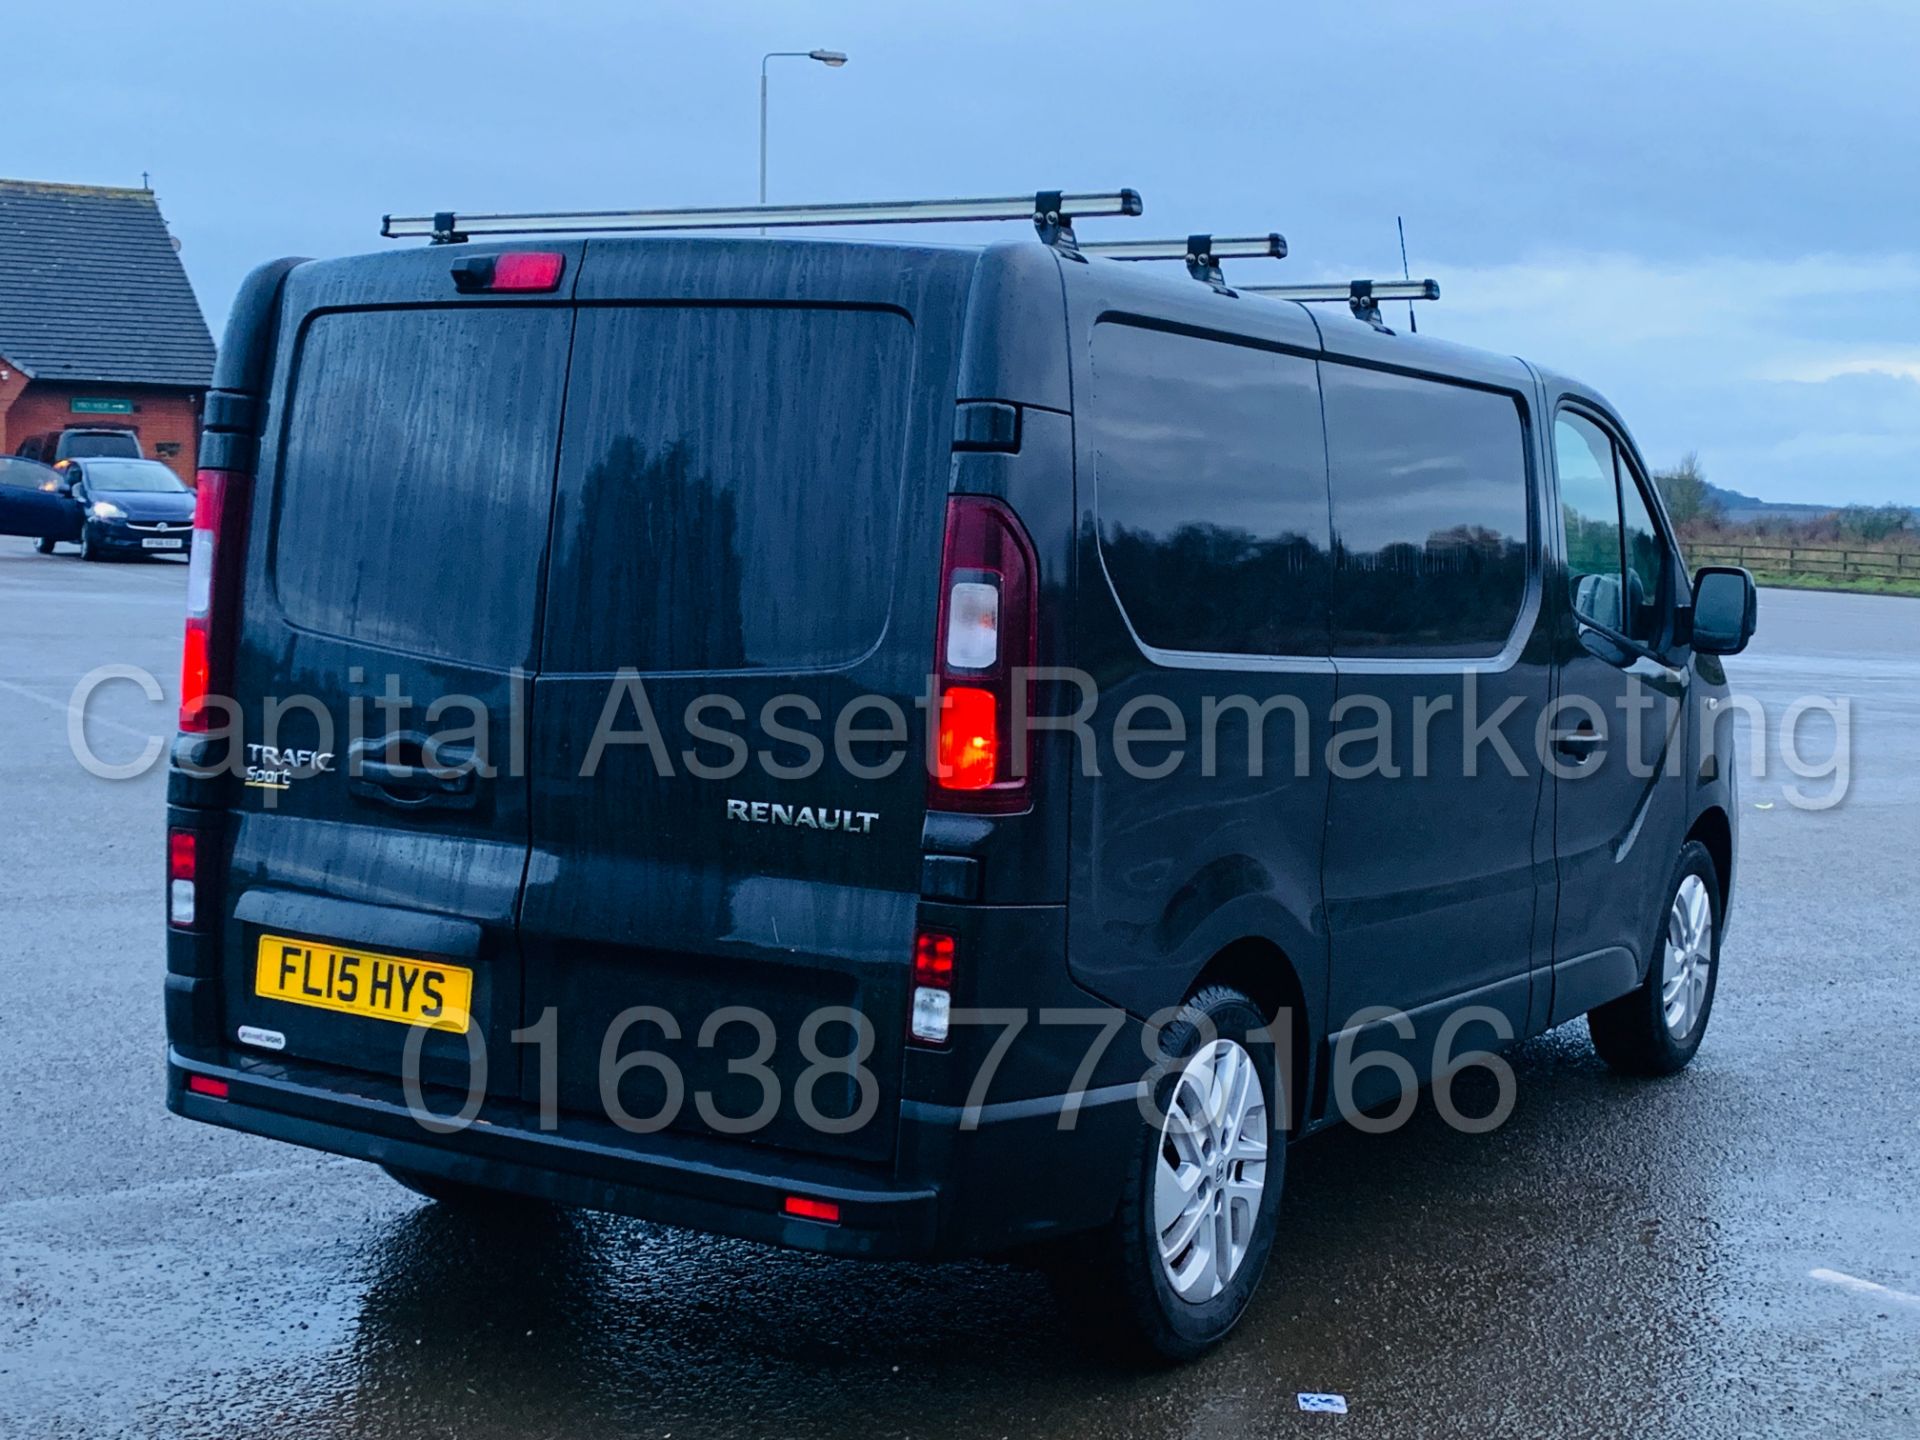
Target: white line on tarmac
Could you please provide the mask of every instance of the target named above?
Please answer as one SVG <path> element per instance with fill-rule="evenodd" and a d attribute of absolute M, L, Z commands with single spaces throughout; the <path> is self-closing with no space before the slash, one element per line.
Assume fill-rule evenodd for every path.
<path fill-rule="evenodd" d="M 359 1163 L 346 1157 L 326 1156 L 316 1165 L 284 1165 L 241 1169 L 104 1190 L 70 1192 L 24 1198 L 0 1203 L 0 1213 L 9 1214 L 37 1209 L 60 1208 L 102 1200 L 117 1201 L 158 1196 L 239 1181 L 310 1175 L 316 1167 L 323 1170 L 342 1169 Z"/>
<path fill-rule="evenodd" d="M 1878 1283 L 1825 1268 L 1815 1268 L 1809 1272 L 1810 1278 L 1858 1293 L 1906 1306 L 1920 1307 L 1920 1296 L 1885 1286 Z"/>
<path fill-rule="evenodd" d="M 32 690 L 0 678 L 0 689 L 36 702 L 71 718 L 77 712 L 70 700 L 64 701 L 40 694 Z M 86 724 L 103 726 L 144 741 L 156 738 L 156 732 L 151 729 L 140 729 L 103 716 L 86 714 L 82 717 Z"/>

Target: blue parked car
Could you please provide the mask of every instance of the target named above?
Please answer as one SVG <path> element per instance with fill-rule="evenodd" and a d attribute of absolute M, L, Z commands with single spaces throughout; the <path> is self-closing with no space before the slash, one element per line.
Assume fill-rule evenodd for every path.
<path fill-rule="evenodd" d="M 20 457 L 0 458 L 0 533 L 33 537 L 41 554 L 51 554 L 61 541 L 76 544 L 83 560 L 156 554 L 185 555 L 191 535 L 196 495 L 164 464 L 154 460 L 107 457 L 70 460 L 53 467 Z"/>

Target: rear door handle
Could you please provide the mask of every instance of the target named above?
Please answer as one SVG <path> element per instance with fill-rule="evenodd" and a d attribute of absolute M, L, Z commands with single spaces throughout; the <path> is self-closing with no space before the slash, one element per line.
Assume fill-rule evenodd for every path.
<path fill-rule="evenodd" d="M 348 790 L 356 797 L 402 810 L 472 808 L 478 797 L 474 751 L 444 749 L 417 733 L 356 741 L 348 751 Z"/>

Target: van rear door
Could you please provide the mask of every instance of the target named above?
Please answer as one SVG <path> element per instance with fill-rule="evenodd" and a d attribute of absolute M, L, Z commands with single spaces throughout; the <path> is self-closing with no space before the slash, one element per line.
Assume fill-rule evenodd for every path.
<path fill-rule="evenodd" d="M 413 1021 L 428 1020 L 419 1073 L 428 1081 L 513 1093 L 522 980 L 514 926 L 529 844 L 529 788 L 523 754 L 527 677 L 536 656 L 554 468 L 574 316 L 565 293 L 461 296 L 445 249 L 412 254 L 303 265 L 289 277 L 250 537 L 236 684 L 250 750 L 231 845 L 225 949 L 227 1039 L 257 1050 L 399 1076 Z M 578 244 L 561 249 L 569 288 L 581 254 Z"/>
<path fill-rule="evenodd" d="M 803 242 L 594 241 L 582 268 L 572 382 L 560 455 L 542 656 L 532 702 L 534 843 L 523 913 L 527 1024 L 553 1027 L 560 1108 L 642 1131 L 674 1127 L 877 1161 L 893 1152 L 926 799 L 922 694 L 933 653 L 936 591 L 955 403 L 956 337 L 974 257 L 963 252 Z M 837 759 L 833 723 L 863 696 L 852 727 L 886 733 L 901 716 L 896 743 L 850 745 L 860 776 Z M 529 1063 L 522 1084 L 536 1099 L 542 1076 Z M 702 738 L 689 721 L 738 740 Z"/>

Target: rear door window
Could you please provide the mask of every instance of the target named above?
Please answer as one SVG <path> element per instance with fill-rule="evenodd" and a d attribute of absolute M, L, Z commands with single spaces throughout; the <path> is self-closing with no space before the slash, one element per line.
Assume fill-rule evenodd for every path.
<path fill-rule="evenodd" d="M 471 307 L 325 313 L 311 322 L 300 344 L 277 485 L 274 570 L 279 601 L 289 623 L 323 634 L 495 670 L 531 665 L 542 558 L 545 551 L 572 317 L 568 309 Z"/>
<path fill-rule="evenodd" d="M 886 630 L 897 555 L 896 531 L 914 360 L 913 326 L 898 311 L 858 308 L 670 305 L 592 308 L 580 312 L 560 474 L 543 670 L 551 672 L 795 670 L 843 665 L 870 650 Z"/>
<path fill-rule="evenodd" d="M 1528 587 L 1530 514 L 1525 428 L 1518 402 L 1509 395 L 1330 362 L 1322 367 L 1335 545 L 1331 624 L 1335 655 L 1395 657 L 1489 657 L 1501 651 L 1519 619 Z"/>

